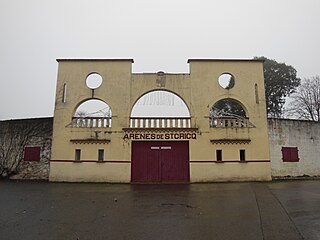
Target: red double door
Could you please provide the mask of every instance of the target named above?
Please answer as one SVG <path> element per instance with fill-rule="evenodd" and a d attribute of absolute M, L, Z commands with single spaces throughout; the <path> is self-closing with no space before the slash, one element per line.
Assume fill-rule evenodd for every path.
<path fill-rule="evenodd" d="M 159 183 L 185 183 L 189 182 L 189 141 L 174 141 L 170 142 L 152 141 L 133 141 L 132 144 L 131 177 L 131 181 L 137 183 L 150 183 L 154 182 Z"/>

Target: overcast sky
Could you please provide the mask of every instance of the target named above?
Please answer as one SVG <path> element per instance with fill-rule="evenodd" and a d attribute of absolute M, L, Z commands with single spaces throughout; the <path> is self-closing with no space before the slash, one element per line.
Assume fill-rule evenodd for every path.
<path fill-rule="evenodd" d="M 54 102 L 57 71 L 57 58 L 132 58 L 136 61 L 133 65 L 133 72 L 156 72 L 160 70 L 167 72 L 188 72 L 187 58 L 250 58 L 262 55 L 293 66 L 297 69 L 299 77 L 304 78 L 320 74 L 320 0 L 314 0 L 192 0 L 113 0 L 76 0 L 72 1 L 64 0 L 47 1 L 43 0 L 0 0 L 0 115 L 0 119 L 23 118 L 46 116 L 53 116 Z"/>

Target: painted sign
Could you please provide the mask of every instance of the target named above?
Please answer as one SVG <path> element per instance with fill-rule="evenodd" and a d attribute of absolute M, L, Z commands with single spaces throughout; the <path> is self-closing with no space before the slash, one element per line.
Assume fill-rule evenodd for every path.
<path fill-rule="evenodd" d="M 124 138 L 124 139 L 139 140 L 183 140 L 196 139 L 196 133 L 125 133 Z"/>

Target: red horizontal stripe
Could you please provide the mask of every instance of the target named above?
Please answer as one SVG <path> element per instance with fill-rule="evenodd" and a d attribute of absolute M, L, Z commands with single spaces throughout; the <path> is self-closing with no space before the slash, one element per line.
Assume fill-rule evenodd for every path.
<path fill-rule="evenodd" d="M 99 161 L 83 160 L 50 160 L 50 162 L 59 162 L 63 163 L 67 162 L 74 163 L 131 163 L 131 161 L 125 160 L 124 161 L 118 160 Z M 270 162 L 270 160 L 252 160 L 242 161 L 238 160 L 222 161 L 209 161 L 211 160 L 204 161 L 202 160 L 198 161 L 193 160 L 188 162 L 193 163 L 253 163 L 263 163 Z"/>
<path fill-rule="evenodd" d="M 207 161 L 199 160 L 201 161 L 196 161 L 192 160 L 194 161 L 190 161 L 190 163 L 249 163 L 253 162 L 258 163 L 264 162 L 264 163 L 266 162 L 270 162 L 270 160 L 252 160 L 242 161 L 238 160 L 222 161 Z"/>
<path fill-rule="evenodd" d="M 50 160 L 50 162 L 57 162 L 64 163 L 68 162 L 73 163 L 131 163 L 131 161 L 130 161 L 124 160 L 126 161 L 118 160 L 113 160 L 103 161 L 99 161 L 83 160 Z"/>

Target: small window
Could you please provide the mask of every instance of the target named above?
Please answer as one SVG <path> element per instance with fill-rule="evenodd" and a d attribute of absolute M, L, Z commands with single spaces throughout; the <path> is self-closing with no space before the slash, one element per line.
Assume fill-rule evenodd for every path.
<path fill-rule="evenodd" d="M 255 84 L 255 94 L 256 104 L 259 104 L 259 99 L 258 90 L 258 86 L 259 85 Z"/>
<path fill-rule="evenodd" d="M 99 149 L 98 152 L 98 160 L 100 161 L 104 161 L 104 149 Z"/>
<path fill-rule="evenodd" d="M 216 149 L 216 160 L 218 161 L 222 161 L 222 150 L 218 149 L 217 151 Z"/>
<path fill-rule="evenodd" d="M 24 152 L 24 161 L 40 161 L 40 152 L 41 148 L 39 147 L 25 147 Z"/>
<path fill-rule="evenodd" d="M 246 150 L 242 149 L 240 151 L 240 161 L 245 161 L 246 160 L 245 155 L 245 151 Z"/>
<path fill-rule="evenodd" d="M 66 82 L 63 86 L 63 91 L 62 102 L 65 103 L 66 103 L 66 99 L 67 89 L 67 85 Z"/>
<path fill-rule="evenodd" d="M 75 152 L 75 160 L 79 160 L 77 161 L 81 160 L 81 150 L 80 149 L 76 149 Z"/>
<path fill-rule="evenodd" d="M 282 158 L 283 162 L 299 162 L 298 149 L 297 147 L 282 147 Z"/>

